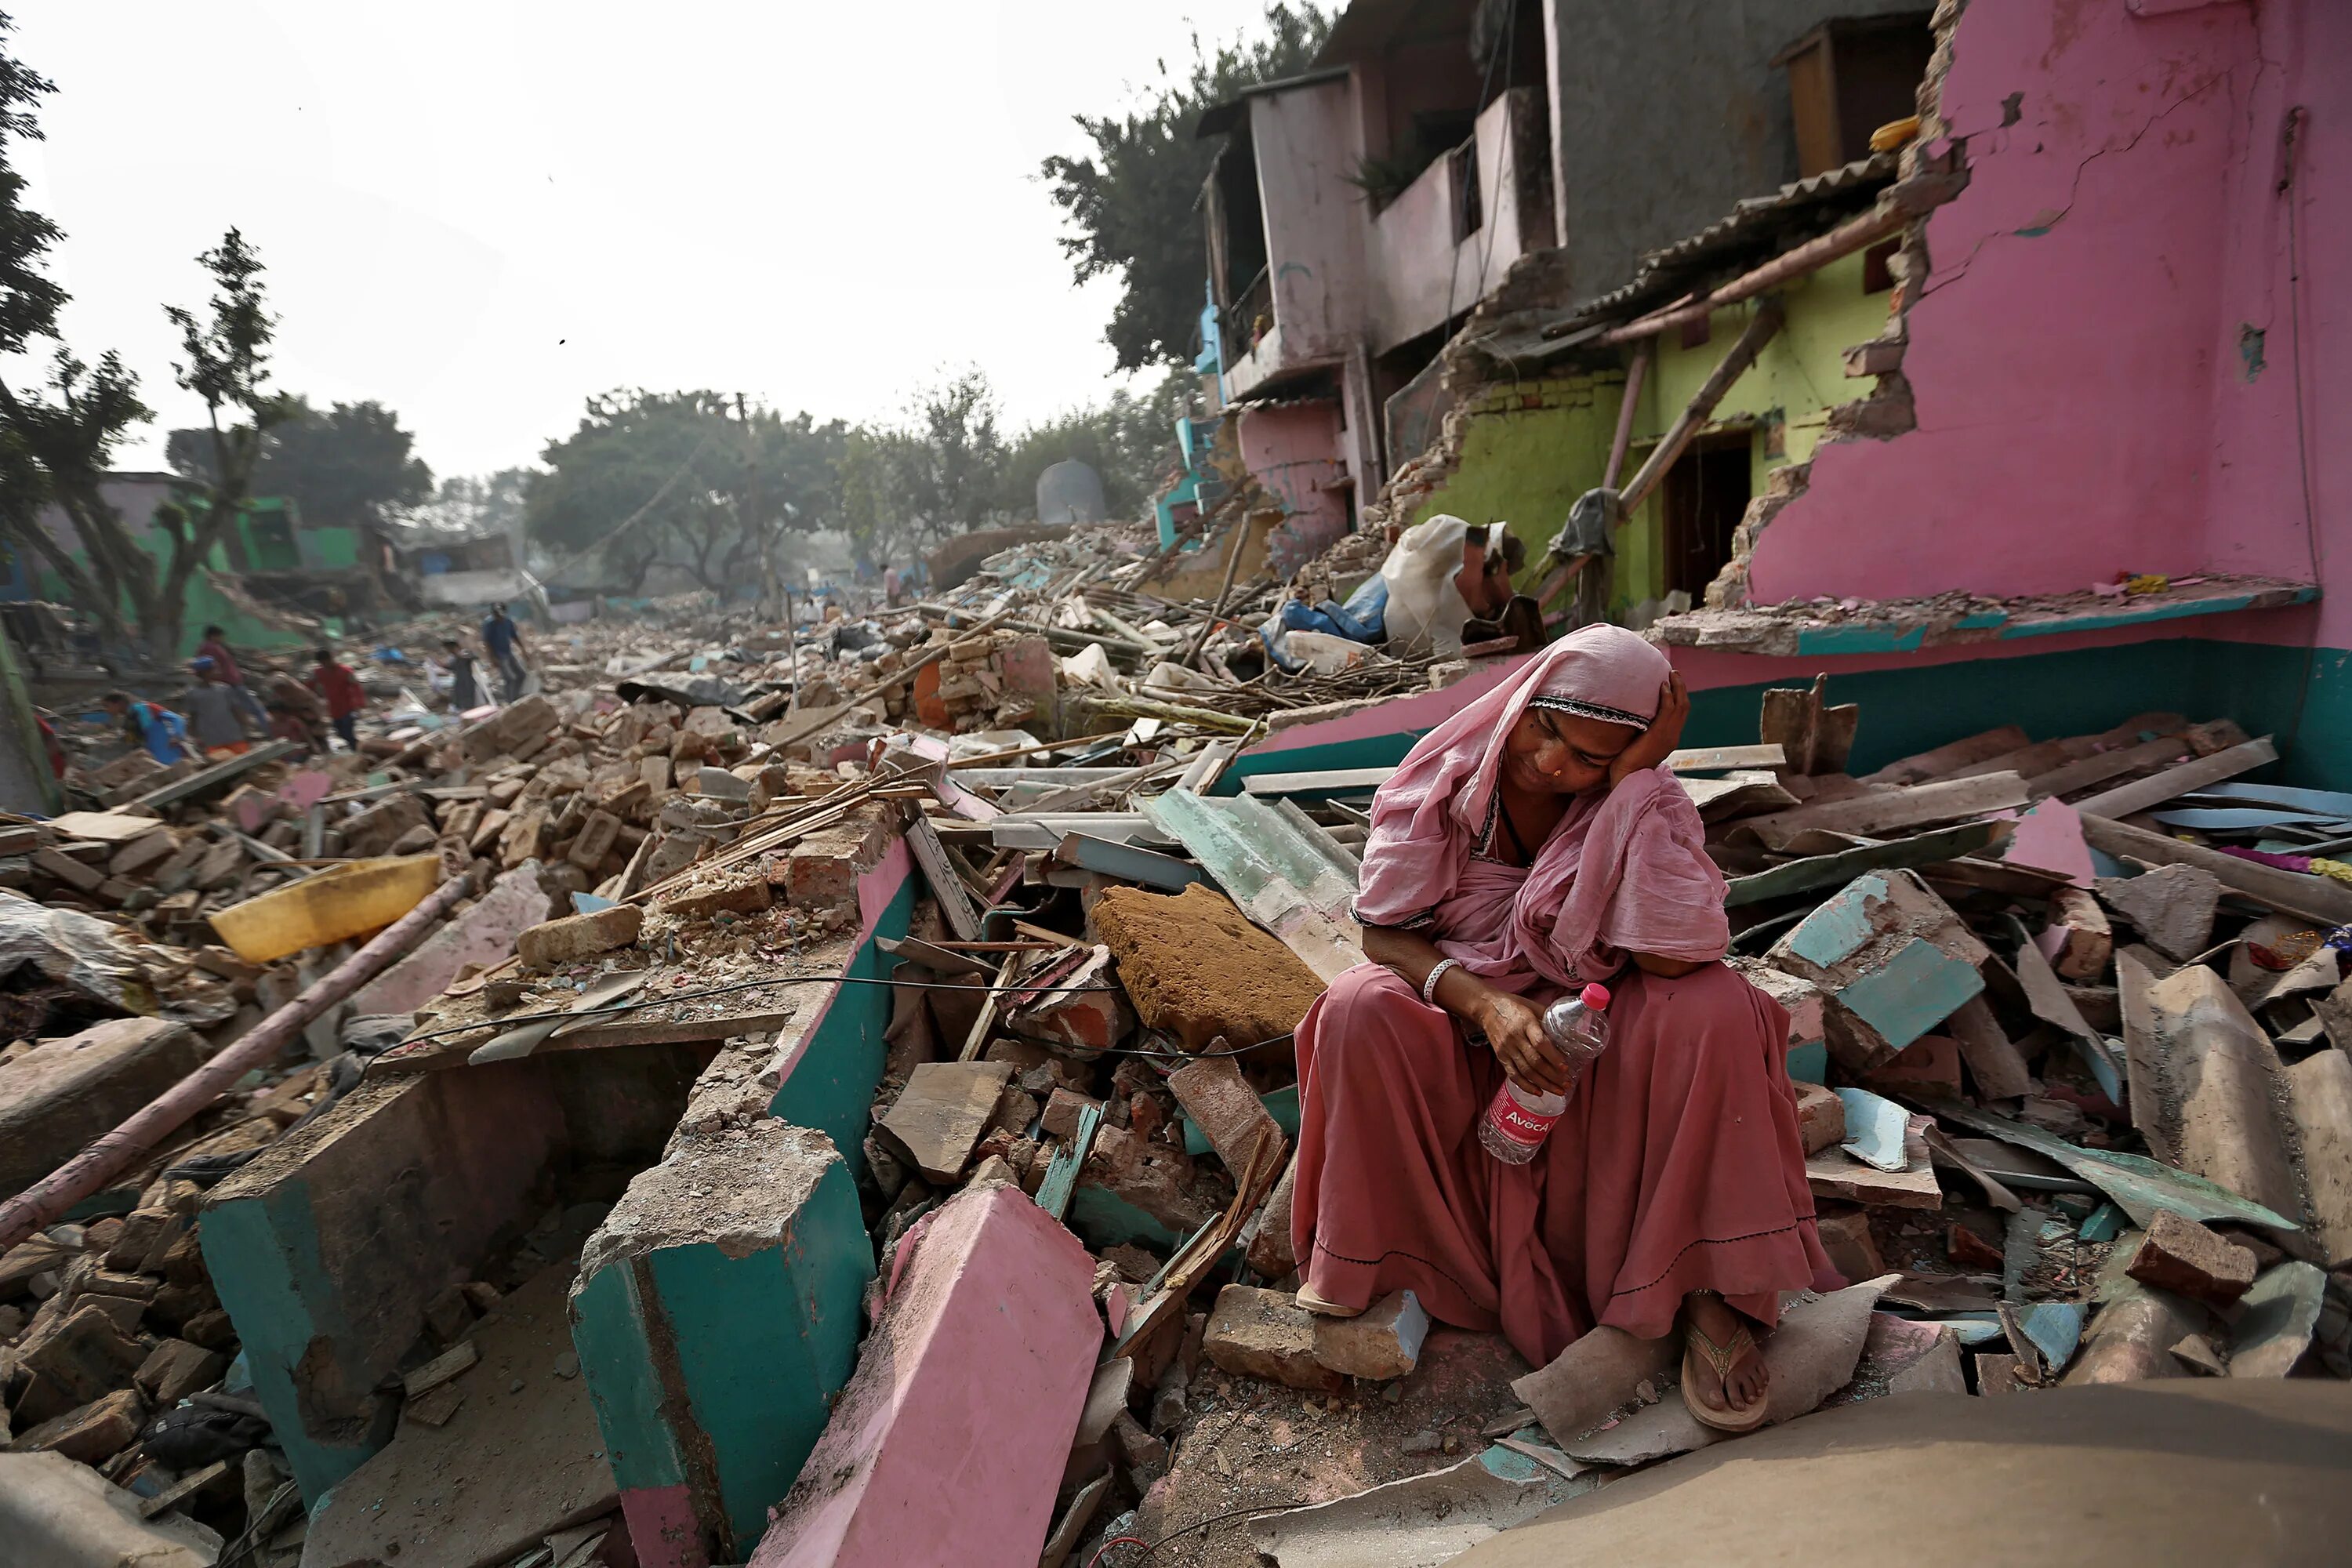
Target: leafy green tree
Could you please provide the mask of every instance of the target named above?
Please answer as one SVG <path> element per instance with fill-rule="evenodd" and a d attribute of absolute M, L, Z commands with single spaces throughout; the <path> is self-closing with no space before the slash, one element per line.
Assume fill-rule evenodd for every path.
<path fill-rule="evenodd" d="M 1196 140 L 1193 128 L 1200 113 L 1249 86 L 1297 74 L 1310 65 L 1328 34 L 1332 17 L 1312 4 L 1276 0 L 1266 7 L 1265 37 L 1236 40 L 1207 54 L 1195 36 L 1190 70 L 1180 79 L 1160 63 L 1160 79 L 1136 109 L 1122 116 L 1076 117 L 1094 150 L 1088 157 L 1047 157 L 1041 170 L 1073 230 L 1060 241 L 1078 282 L 1116 274 L 1125 288 L 1105 332 L 1123 370 L 1189 358 L 1202 302 L 1203 245 L 1194 207 L 1215 157 L 1216 143 Z"/>
<path fill-rule="evenodd" d="M 839 421 L 821 425 L 806 413 L 786 417 L 741 397 L 707 390 L 665 394 L 629 390 L 591 398 L 577 430 L 543 449 L 546 471 L 530 475 L 524 494 L 530 535 L 568 565 L 595 556 L 610 581 L 635 589 L 656 563 L 678 567 L 716 593 L 771 578 L 783 535 L 839 523 L 837 460 L 847 433 Z"/>
<path fill-rule="evenodd" d="M 299 397 L 289 400 L 286 420 L 269 431 L 251 481 L 256 494 L 291 498 L 306 525 L 353 528 L 380 525 L 397 511 L 424 503 L 434 494 L 431 468 L 413 453 L 414 435 L 400 426 L 397 415 L 376 401 L 336 405 L 321 411 Z M 208 482 L 215 477 L 211 433 L 202 428 L 172 431 L 166 444 L 166 460 L 182 475 Z"/>

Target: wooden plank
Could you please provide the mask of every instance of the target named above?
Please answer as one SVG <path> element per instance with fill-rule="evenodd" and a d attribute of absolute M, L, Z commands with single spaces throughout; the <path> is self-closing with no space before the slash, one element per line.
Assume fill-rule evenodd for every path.
<path fill-rule="evenodd" d="M 1252 774 L 1243 781 L 1244 790 L 1253 795 L 1268 796 L 1303 794 L 1331 795 L 1370 793 L 1397 771 L 1393 764 L 1374 767 L 1290 773 Z"/>
<path fill-rule="evenodd" d="M 954 935 L 964 940 L 978 940 L 982 935 L 982 921 L 969 889 L 956 870 L 937 831 L 926 816 L 915 813 L 908 821 L 906 837 L 910 850 L 930 885 L 942 913 Z"/>
<path fill-rule="evenodd" d="M 1079 1176 L 1103 1116 L 1104 1106 L 1099 1102 L 1090 1102 L 1083 1110 L 1074 1139 L 1053 1153 L 1035 1196 L 1036 1204 L 1057 1221 L 1064 1220 Z"/>
<path fill-rule="evenodd" d="M 1024 951 L 1006 952 L 997 969 L 992 989 L 985 997 L 957 1058 L 962 1062 L 973 1062 L 979 1058 L 995 1025 L 1001 1010 L 1002 989 L 1009 984 L 1024 956 Z"/>
<path fill-rule="evenodd" d="M 2032 742 L 2021 728 L 2012 724 L 1988 731 L 1891 763 L 1862 779 L 1866 784 L 1912 784 L 1946 778 L 1954 770 L 2028 746 Z"/>
<path fill-rule="evenodd" d="M 2135 781 L 2074 803 L 2076 811 L 2114 818 L 2128 816 L 2184 794 L 2277 760 L 2277 752 L 2269 737 L 2262 737 L 2167 769 L 2148 778 Z"/>
<path fill-rule="evenodd" d="M 2163 735 L 2155 740 L 2107 752 L 2095 753 L 2027 778 L 2028 789 L 2034 799 L 2068 795 L 2143 769 L 2161 766 L 2192 752 L 2187 739 L 2177 735 Z"/>
<path fill-rule="evenodd" d="M 2004 773 L 1969 779 L 1923 784 L 1905 789 L 1879 791 L 1828 802 L 1814 802 L 1789 810 L 1741 821 L 1739 830 L 1754 830 L 1769 846 L 1780 844 L 1801 832 L 1818 827 L 1871 837 L 1891 829 L 1969 817 L 2027 804 L 2025 783 L 2015 773 Z"/>
<path fill-rule="evenodd" d="M 2115 955 L 2126 1058 L 2129 1113 L 2133 1126 L 2146 1138 L 2150 1154 L 2167 1163 L 2179 1163 L 2162 1110 L 2161 1081 L 2155 1011 L 2147 994 L 2156 978 L 2129 947 Z"/>
<path fill-rule="evenodd" d="M 132 804 L 157 809 L 201 795 L 267 763 L 293 756 L 303 748 L 293 741 L 276 741 L 257 744 L 247 752 L 234 756 L 137 796 Z"/>
<path fill-rule="evenodd" d="M 1923 866 L 1950 859 L 1986 847 L 2001 836 L 2008 824 L 1981 822 L 1957 826 L 1903 839 L 1863 845 L 1851 849 L 1794 860 L 1762 872 L 1729 879 L 1726 907 L 1736 907 L 1828 886 L 1842 886 L 1867 869 Z"/>
<path fill-rule="evenodd" d="M 2227 888 L 2283 913 L 2330 927 L 2352 923 L 2352 889 L 2327 879 L 2271 868 L 2086 812 L 2081 816 L 2085 839 L 2094 847 L 2109 854 L 2138 859 L 2149 865 L 2183 864 L 2209 870 Z"/>
<path fill-rule="evenodd" d="M 1681 749 L 1670 752 L 1664 764 L 1675 773 L 1727 771 L 1736 769 L 1778 769 L 1787 766 L 1785 749 L 1779 743 Z"/>

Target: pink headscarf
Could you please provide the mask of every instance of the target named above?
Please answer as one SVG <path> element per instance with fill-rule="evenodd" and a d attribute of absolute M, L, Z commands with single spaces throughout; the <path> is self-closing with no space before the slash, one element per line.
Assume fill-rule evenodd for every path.
<path fill-rule="evenodd" d="M 1527 868 L 1506 867 L 1481 855 L 1496 832 L 1498 780 L 1507 737 L 1530 705 L 1647 729 L 1671 669 L 1665 656 L 1633 632 L 1601 624 L 1579 629 L 1533 658 L 1512 679 L 1472 702 L 1423 739 L 1375 795 L 1355 912 L 1365 924 L 1423 930 L 1444 953 L 1503 989 L 1517 992 L 1607 979 L 1636 951 L 1699 963 L 1721 957 L 1728 944 L 1725 879 L 1705 850 L 1702 819 L 1664 766 L 1629 777 L 1611 790 L 1576 798 Z"/>

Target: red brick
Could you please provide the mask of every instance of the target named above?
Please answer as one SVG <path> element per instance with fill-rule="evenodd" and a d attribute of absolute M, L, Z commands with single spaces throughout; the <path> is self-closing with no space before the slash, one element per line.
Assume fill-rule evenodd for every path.
<path fill-rule="evenodd" d="M 2225 1305 L 2242 1296 L 2253 1284 L 2256 1271 L 2254 1253 L 2169 1210 L 2158 1210 L 2138 1248 L 2126 1268 L 2135 1280 L 2213 1304 Z"/>

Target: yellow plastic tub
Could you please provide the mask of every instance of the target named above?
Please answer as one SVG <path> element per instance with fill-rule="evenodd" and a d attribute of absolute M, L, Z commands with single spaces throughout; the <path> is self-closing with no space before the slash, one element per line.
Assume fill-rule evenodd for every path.
<path fill-rule="evenodd" d="M 416 907 L 431 893 L 442 877 L 437 855 L 363 859 L 273 890 L 214 913 L 210 921 L 220 938 L 247 963 L 266 963 L 309 948 L 329 944 L 386 926 Z"/>

